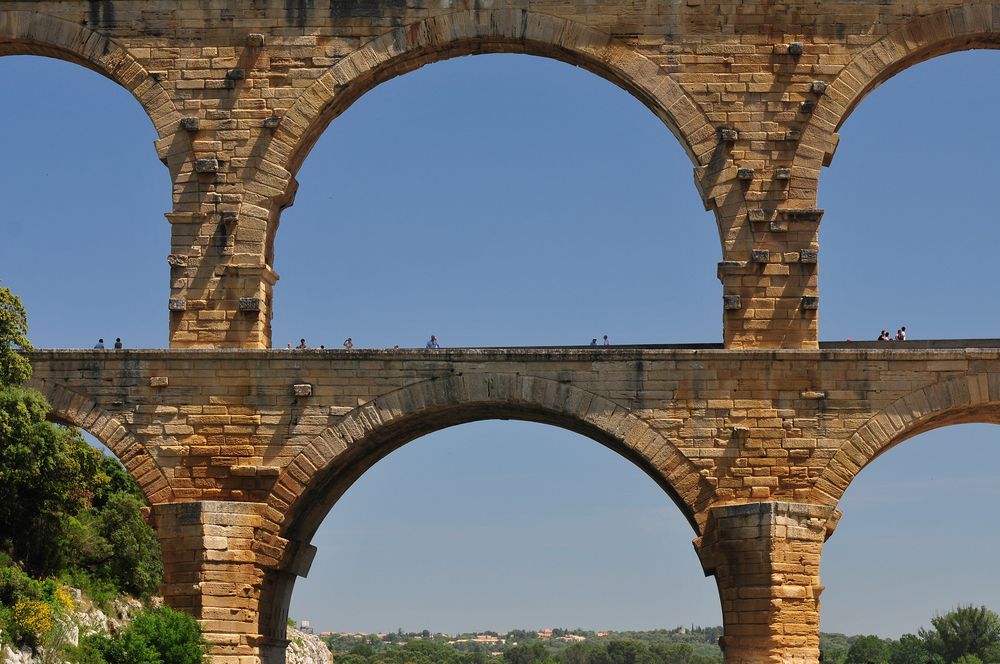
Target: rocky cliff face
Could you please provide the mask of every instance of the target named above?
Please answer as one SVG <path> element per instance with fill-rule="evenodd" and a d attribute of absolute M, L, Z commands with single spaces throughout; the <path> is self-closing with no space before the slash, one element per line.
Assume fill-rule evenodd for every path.
<path fill-rule="evenodd" d="M 290 641 L 286 654 L 286 664 L 333 664 L 333 655 L 324 642 L 317 635 L 305 633 L 290 627 L 288 631 L 288 637 Z"/>

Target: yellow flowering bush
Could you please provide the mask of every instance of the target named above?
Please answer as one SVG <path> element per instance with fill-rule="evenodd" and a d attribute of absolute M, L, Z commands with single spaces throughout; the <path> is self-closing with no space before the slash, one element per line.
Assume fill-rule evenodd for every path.
<path fill-rule="evenodd" d="M 9 627 L 13 633 L 21 637 L 23 641 L 31 645 L 36 645 L 53 627 L 53 610 L 46 602 L 29 599 L 19 599 L 15 605 L 11 617 L 11 623 Z"/>
<path fill-rule="evenodd" d="M 63 585 L 59 585 L 53 594 L 53 601 L 56 606 L 59 613 L 74 610 L 76 607 L 73 597 L 67 588 Z"/>

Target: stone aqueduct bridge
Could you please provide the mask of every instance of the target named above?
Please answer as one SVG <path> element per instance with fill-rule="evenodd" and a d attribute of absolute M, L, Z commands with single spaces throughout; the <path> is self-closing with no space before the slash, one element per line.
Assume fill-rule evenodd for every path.
<path fill-rule="evenodd" d="M 866 94 L 896 73 L 933 55 L 1000 44 L 1000 0 L 786 0 L 780 3 L 716 0 L 610 1 L 570 0 L 90 0 L 0 1 L 0 55 L 37 54 L 73 61 L 103 74 L 131 91 L 158 131 L 156 150 L 172 176 L 169 321 L 171 351 L 41 351 L 33 354 L 34 384 L 52 400 L 55 418 L 90 430 L 121 458 L 148 496 L 164 549 L 167 601 L 199 616 L 212 644 L 215 664 L 283 662 L 286 612 L 294 579 L 309 569 L 314 529 L 344 490 L 379 458 L 415 437 L 457 423 L 490 418 L 532 419 L 580 432 L 622 453 L 659 483 L 691 521 L 702 566 L 717 579 L 722 600 L 727 662 L 818 661 L 819 562 L 823 542 L 836 526 L 838 501 L 854 476 L 874 457 L 915 433 L 954 422 L 995 421 L 1000 410 L 1000 351 L 988 348 L 818 348 L 818 183 L 838 144 L 837 129 Z M 696 188 L 716 218 L 722 250 L 724 349 L 513 350 L 268 352 L 275 263 L 273 248 L 282 209 L 293 204 L 296 172 L 325 127 L 363 94 L 383 81 L 440 59 L 486 52 L 529 53 L 576 64 L 625 88 L 660 118 L 692 160 Z"/>
<path fill-rule="evenodd" d="M 314 551 L 309 541 L 329 509 L 362 473 L 391 451 L 421 435 L 459 423 L 499 418 L 539 421 L 578 432 L 612 448 L 644 470 L 672 497 L 696 531 L 695 545 L 706 574 L 715 574 L 722 600 L 726 662 L 818 661 L 820 551 L 840 516 L 835 507 L 850 482 L 868 462 L 902 440 L 929 429 L 958 422 L 991 422 L 1000 418 L 1000 342 L 988 348 L 881 349 L 871 342 L 868 349 L 775 350 L 675 349 L 494 349 L 395 351 L 277 351 L 201 350 L 139 351 L 39 351 L 33 354 L 34 385 L 50 398 L 56 419 L 90 430 L 121 459 L 147 495 L 164 549 L 166 601 L 198 615 L 214 647 L 215 662 L 282 662 L 288 604 L 295 577 L 307 573 Z"/>

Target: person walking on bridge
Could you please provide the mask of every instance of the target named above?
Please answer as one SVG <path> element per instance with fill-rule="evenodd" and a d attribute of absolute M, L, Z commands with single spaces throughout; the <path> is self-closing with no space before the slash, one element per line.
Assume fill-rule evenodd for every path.
<path fill-rule="evenodd" d="M 431 335 L 430 340 L 426 343 L 425 347 L 428 349 L 436 349 L 440 348 L 440 346 L 437 338 L 435 335 Z"/>

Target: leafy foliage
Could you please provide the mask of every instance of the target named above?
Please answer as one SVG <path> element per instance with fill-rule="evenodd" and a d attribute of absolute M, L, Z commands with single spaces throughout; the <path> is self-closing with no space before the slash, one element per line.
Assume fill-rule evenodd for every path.
<path fill-rule="evenodd" d="M 889 660 L 889 644 L 876 636 L 861 636 L 854 641 L 848 651 L 846 660 L 847 664 L 886 664 Z"/>
<path fill-rule="evenodd" d="M 158 539 L 143 517 L 144 500 L 139 488 L 120 463 L 89 446 L 78 429 L 57 425 L 47 420 L 50 408 L 43 395 L 22 385 L 31 377 L 31 367 L 21 352 L 32 348 L 27 339 L 27 317 L 19 299 L 7 289 L 0 289 L 0 624 L 5 638 L 34 648 L 46 639 L 59 640 L 53 631 L 59 615 L 73 605 L 68 591 L 51 577 L 58 577 L 106 600 L 122 591 L 143 597 L 156 590 L 163 576 Z M 141 646 L 122 642 L 129 653 L 142 651 Z M 177 624 L 163 633 L 179 630 Z"/>
<path fill-rule="evenodd" d="M 950 612 L 932 619 L 933 630 L 920 629 L 920 634 L 929 652 L 941 661 L 950 664 L 957 662 L 963 657 L 972 656 L 985 663 L 1000 662 L 1000 616 L 984 606 L 976 607 L 971 606 L 961 606 Z"/>
<path fill-rule="evenodd" d="M 27 338 L 27 315 L 19 298 L 6 288 L 0 288 L 0 385 L 21 385 L 31 378 L 31 368 L 29 362 L 19 351 L 33 349 Z"/>
<path fill-rule="evenodd" d="M 200 664 L 204 661 L 207 648 L 196 621 L 189 615 L 164 607 L 144 611 L 135 617 L 130 625 L 109 638 L 97 635 L 85 637 L 73 655 L 73 661 L 77 664 Z"/>

